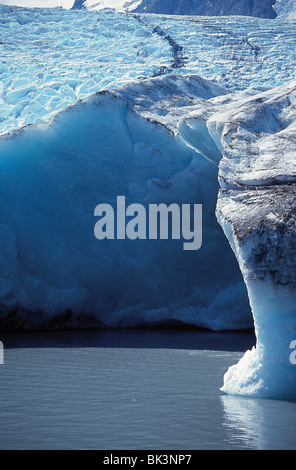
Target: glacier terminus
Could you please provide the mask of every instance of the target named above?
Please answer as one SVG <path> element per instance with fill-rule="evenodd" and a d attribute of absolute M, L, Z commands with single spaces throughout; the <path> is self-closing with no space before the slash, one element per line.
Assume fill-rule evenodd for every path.
<path fill-rule="evenodd" d="M 296 340 L 296 52 L 295 1 L 238 2 L 245 8 L 234 12 L 230 2 L 223 2 L 221 13 L 207 10 L 209 2 L 162 2 L 146 0 L 129 2 L 105 0 L 95 2 L 69 2 L 65 8 L 39 8 L 30 0 L 26 8 L 6 0 L 0 7 L 1 60 L 0 69 L 0 324 L 2 330 L 19 331 L 91 328 L 123 328 L 166 325 L 189 325 L 215 331 L 255 329 L 256 346 L 226 372 L 222 389 L 227 394 L 295 400 L 296 396 L 296 370 L 292 346 Z M 202 208 L 202 226 L 194 226 L 189 216 L 173 225 L 172 236 L 144 236 L 142 215 L 161 204 L 167 208 Z M 114 207 L 123 201 L 117 197 L 124 197 L 130 224 L 126 229 L 131 236 L 113 238 Z M 94 210 L 98 207 L 96 216 L 105 218 L 94 233 Z M 186 242 L 196 243 L 196 249 L 182 249 Z M 196 10 L 181 9 L 188 3 L 195 4 Z"/>

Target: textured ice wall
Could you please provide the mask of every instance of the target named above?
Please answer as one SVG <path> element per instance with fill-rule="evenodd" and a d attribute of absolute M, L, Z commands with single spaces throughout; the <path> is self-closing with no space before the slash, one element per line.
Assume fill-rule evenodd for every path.
<path fill-rule="evenodd" d="M 256 348 L 247 352 L 238 364 L 230 368 L 225 376 L 222 390 L 228 393 L 278 398 L 296 398 L 296 367 L 290 360 L 291 350 L 290 346 L 296 337 L 296 237 L 295 184 L 285 185 L 248 190 L 223 192 L 218 200 L 218 211 L 222 225 L 235 252 L 246 283 L 254 318 L 257 342 Z"/>
<path fill-rule="evenodd" d="M 207 106 L 194 111 L 180 124 L 179 131 L 188 144 L 207 159 L 219 164 L 218 176 L 220 187 L 216 210 L 217 217 L 235 254 L 247 287 L 254 320 L 256 336 L 256 347 L 246 353 L 237 365 L 232 366 L 225 375 L 222 390 L 227 393 L 260 397 L 296 399 L 295 341 L 296 337 L 296 151 L 295 131 L 296 127 L 296 82 L 292 81 L 286 85 L 263 92 L 248 90 L 239 94 L 214 97 Z"/>
<path fill-rule="evenodd" d="M 1 194 L 0 217 L 0 319 L 2 328 L 123 327 L 162 323 L 181 322 L 218 330 L 250 327 L 252 323 L 245 285 L 233 254 L 214 214 L 218 189 L 217 172 L 219 168 L 183 142 L 176 129 L 183 116 L 191 111 L 195 104 L 198 108 L 210 106 L 211 98 L 226 93 L 222 88 L 198 77 L 167 76 L 147 80 L 129 85 L 112 92 L 98 93 L 64 110 L 48 125 L 26 127 L 20 131 L 4 135 L 0 140 L 0 182 Z M 203 204 L 203 241 L 201 249 L 196 251 L 183 251 L 183 240 L 97 240 L 94 235 L 95 222 L 94 209 L 98 204 L 108 203 L 115 207 L 117 196 L 126 196 L 126 204 L 139 203 L 147 207 L 151 203 Z"/>
<path fill-rule="evenodd" d="M 257 341 L 256 347 L 246 353 L 237 365 L 231 367 L 225 375 L 222 390 L 230 394 L 237 394 L 261 397 L 296 399 L 296 372 L 295 361 L 291 360 L 291 345 L 295 347 L 296 331 L 296 156 L 295 132 L 296 128 L 296 110 L 295 95 L 296 85 L 295 81 L 288 85 L 257 96 L 256 101 L 250 100 L 242 104 L 240 110 L 232 110 L 216 120 L 216 126 L 223 120 L 228 122 L 222 133 L 224 144 L 223 158 L 220 165 L 219 176 L 221 187 L 217 207 L 217 216 L 237 258 L 246 284 L 253 314 Z"/>

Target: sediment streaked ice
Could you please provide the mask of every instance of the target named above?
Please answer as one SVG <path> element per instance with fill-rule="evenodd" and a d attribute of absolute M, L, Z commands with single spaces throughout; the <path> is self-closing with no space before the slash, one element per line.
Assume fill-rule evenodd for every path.
<path fill-rule="evenodd" d="M 295 139 L 296 105 L 295 98 L 296 84 L 295 80 L 284 85 L 265 91 L 246 90 L 232 95 L 222 95 L 212 99 L 206 108 L 195 110 L 180 123 L 179 130 L 187 144 L 213 163 L 218 162 L 219 166 L 218 178 L 220 185 L 216 210 L 217 217 L 237 259 L 247 288 L 253 315 L 257 342 L 255 347 L 244 355 L 237 365 L 232 366 L 225 375 L 222 390 L 228 394 L 275 398 L 295 399 L 296 381 L 296 369 L 291 357 L 291 346 L 296 335 L 296 271 L 296 225 L 295 216 L 296 150 Z"/>

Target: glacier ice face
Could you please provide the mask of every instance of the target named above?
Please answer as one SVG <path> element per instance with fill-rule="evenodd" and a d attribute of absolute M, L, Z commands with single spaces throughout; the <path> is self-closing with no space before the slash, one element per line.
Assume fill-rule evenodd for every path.
<path fill-rule="evenodd" d="M 295 82 L 265 91 L 251 89 L 231 94 L 215 84 L 197 77 L 176 75 L 148 79 L 113 90 L 92 95 L 58 114 L 48 125 L 30 126 L 2 137 L 0 141 L 1 154 L 0 171 L 2 205 L 0 211 L 0 299 L 2 328 L 125 327 L 180 322 L 218 330 L 249 327 L 252 323 L 249 301 L 252 309 L 257 341 L 256 346 L 225 374 L 222 390 L 227 393 L 270 398 L 295 398 L 296 382 L 295 364 L 291 362 L 291 349 L 296 333 L 295 290 L 296 243 L 295 238 Z M 118 194 L 125 194 L 128 203 L 185 203 L 193 201 L 203 204 L 204 213 L 202 250 L 185 253 L 177 240 L 97 241 L 93 235 L 93 207 L 102 202 L 113 204 Z M 214 210 L 224 233 L 219 229 Z"/>
<path fill-rule="evenodd" d="M 251 327 L 250 300 L 258 344 L 226 373 L 222 390 L 227 393 L 262 397 L 295 398 L 295 368 L 291 346 L 295 341 L 295 82 L 285 83 L 295 72 L 295 30 L 287 20 L 257 22 L 249 18 L 228 18 L 222 24 L 220 18 L 179 18 L 99 12 L 92 16 L 86 11 L 30 11 L 0 7 L 3 36 L 1 74 L 4 92 L 1 96 L 0 187 L 1 200 L 0 215 L 0 320 L 2 328 L 46 328 L 116 326 L 133 326 L 166 322 L 183 322 L 218 330 Z M 101 202 L 113 204 L 118 194 L 125 194 L 128 203 L 201 203 L 204 208 L 204 241 L 201 251 L 185 253 L 175 239 L 160 245 L 157 241 L 127 241 L 114 245 L 110 239 L 99 244 L 93 235 L 94 207 Z M 106 38 L 113 51 L 119 35 L 121 39 L 118 55 L 109 71 L 110 57 L 98 66 L 96 78 L 79 69 L 77 82 L 78 51 L 81 59 L 92 59 L 91 44 L 99 51 Z M 28 40 L 24 57 L 26 74 L 16 59 L 25 29 Z M 182 49 L 182 63 L 173 69 L 173 43 Z M 49 37 L 54 51 L 47 52 L 47 33 L 54 31 L 62 33 Z M 69 75 L 65 76 L 59 57 L 66 58 Z M 74 34 L 70 40 L 63 35 L 70 25 Z M 83 97 L 104 87 L 109 89 L 79 101 Z M 31 125 L 14 132 L 7 132 L 30 123 L 40 123 L 38 127 Z M 116 33 L 106 27 L 110 19 L 116 26 Z M 137 60 L 126 46 L 132 43 Z M 217 82 L 199 78 L 197 72 Z M 98 21 L 103 33 L 96 35 Z M 150 41 L 148 50 L 142 47 L 145 41 Z M 50 124 L 41 124 L 54 115 Z M 38 55 L 37 65 L 30 60 Z M 81 25 L 88 25 L 81 34 Z M 126 72 L 123 77 L 122 58 Z M 47 30 L 46 23 L 55 25 Z M 39 57 L 46 57 L 45 65 Z"/>
<path fill-rule="evenodd" d="M 177 131 L 178 124 L 193 105 L 207 107 L 212 99 L 226 92 L 221 87 L 197 77 L 170 76 L 147 80 L 93 95 L 60 112 L 49 125 L 28 126 L 19 131 L 2 136 L 0 143 L 2 157 L 0 162 L 1 200 L 0 216 L 1 224 L 0 265 L 1 327 L 44 328 L 106 326 L 111 327 L 180 322 L 201 326 L 217 330 L 222 329 L 251 327 L 252 322 L 246 290 L 234 256 L 215 217 L 215 208 L 218 189 L 217 173 L 218 167 L 205 159 L 182 140 Z M 187 252 L 182 249 L 182 240 L 96 240 L 94 236 L 94 208 L 101 203 L 114 204 L 118 195 L 125 195 L 127 204 L 140 203 L 146 207 L 151 203 L 186 203 L 194 201 L 203 205 L 203 244 L 200 250 Z"/>

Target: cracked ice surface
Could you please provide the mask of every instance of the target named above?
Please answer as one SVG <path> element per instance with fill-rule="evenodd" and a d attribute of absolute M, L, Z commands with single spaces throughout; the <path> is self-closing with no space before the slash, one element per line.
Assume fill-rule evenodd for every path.
<path fill-rule="evenodd" d="M 170 54 L 171 50 L 169 44 L 156 35 L 151 34 L 151 29 L 142 25 L 134 18 L 119 14 L 75 11 L 6 8 L 0 5 L 0 30 L 1 38 L 0 47 L 1 53 L 0 78 L 4 87 L 4 98 L 0 110 L 0 131 L 4 133 L 30 123 L 38 123 L 50 118 L 60 110 L 80 99 L 94 92 L 115 87 L 143 77 L 155 74 L 159 68 L 159 64 L 169 65 L 171 59 Z"/>
<path fill-rule="evenodd" d="M 112 89 L 135 80 L 163 73 L 197 74 L 205 78 L 216 81 L 232 90 L 261 85 L 267 87 L 282 84 L 294 76 L 296 63 L 296 33 L 292 22 L 281 20 L 261 20 L 239 17 L 176 17 L 153 15 L 137 15 L 129 13 L 52 9 L 29 9 L 0 6 L 0 50 L 1 54 L 0 77 L 4 90 L 0 111 L 0 133 L 5 133 L 30 123 L 39 123 L 49 119 L 62 109 L 91 93 L 106 89 Z M 171 38 L 179 49 L 180 60 L 174 62 L 172 45 L 167 38 Z"/>

